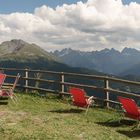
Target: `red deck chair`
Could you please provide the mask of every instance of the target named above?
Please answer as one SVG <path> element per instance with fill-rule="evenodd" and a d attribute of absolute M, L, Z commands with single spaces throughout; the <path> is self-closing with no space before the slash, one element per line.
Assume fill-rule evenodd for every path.
<path fill-rule="evenodd" d="M 125 117 L 131 118 L 132 119 L 137 120 L 139 126 L 140 116 L 140 110 L 134 100 L 132 99 L 119 96 L 118 95 L 118 99 L 121 104 L 122 108 L 124 111 Z"/>
<path fill-rule="evenodd" d="M 6 74 L 0 73 L 0 88 L 1 88 L 3 84 L 6 77 Z"/>
<path fill-rule="evenodd" d="M 78 107 L 86 108 L 86 115 L 88 110 L 89 106 L 93 103 L 93 96 L 89 97 L 91 98 L 86 98 L 84 90 L 83 90 L 79 88 L 71 87 L 69 90 L 69 91 L 72 96 L 73 105 L 77 106 Z"/>
<path fill-rule="evenodd" d="M 14 95 L 14 90 L 18 81 L 20 77 L 19 72 L 16 77 L 12 87 L 5 88 L 1 88 L 1 92 L 0 96 L 3 97 L 10 97 L 14 102 L 17 101 L 17 98 L 15 94 Z"/>

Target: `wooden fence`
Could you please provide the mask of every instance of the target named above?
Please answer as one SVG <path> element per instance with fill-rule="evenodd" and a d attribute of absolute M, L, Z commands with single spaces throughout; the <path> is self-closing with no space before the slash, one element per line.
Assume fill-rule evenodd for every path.
<path fill-rule="evenodd" d="M 85 89 L 88 89 L 93 90 L 93 94 L 95 98 L 95 100 L 103 101 L 108 108 L 111 104 L 119 104 L 117 101 L 112 99 L 110 95 L 117 96 L 119 95 L 124 96 L 131 96 L 131 98 L 135 98 L 140 99 L 140 94 L 133 92 L 133 89 L 138 88 L 140 88 L 140 82 L 124 80 L 122 79 L 112 77 L 104 76 L 91 75 L 81 74 L 63 72 L 59 72 L 40 70 L 20 69 L 13 68 L 0 68 L 0 70 L 7 74 L 8 79 L 9 78 L 14 78 L 16 74 L 16 73 L 20 73 L 21 75 L 20 81 L 22 81 L 22 83 L 17 85 L 18 87 L 26 89 L 25 90 L 27 94 L 29 89 L 30 90 L 35 90 L 43 92 L 48 92 L 57 93 L 61 95 L 61 96 L 65 95 L 69 95 L 67 88 L 71 86 L 78 87 Z M 104 94 L 103 97 L 97 97 L 98 93 L 98 92 L 102 92 Z M 49 88 L 50 83 L 52 85 L 57 85 L 56 87 L 52 89 L 52 88 L 53 87 Z M 130 90 L 125 90 L 126 87 L 134 87 Z M 40 83 L 42 83 L 44 87 L 39 87 Z M 114 84 L 118 85 L 117 88 L 114 88 Z M 97 92 L 95 96 L 94 94 L 95 89 Z M 91 82 L 86 83 L 86 81 L 90 81 Z M 119 89 L 120 86 L 123 90 Z M 99 81 L 99 84 L 95 84 L 93 83 L 98 83 Z M 47 77 L 52 77 L 48 79 Z M 34 81 L 34 85 L 32 84 Z M 83 83 L 80 82 L 84 81 L 83 82 Z M 13 73 L 15 74 L 10 74 Z M 101 84 L 102 86 L 99 85 Z"/>

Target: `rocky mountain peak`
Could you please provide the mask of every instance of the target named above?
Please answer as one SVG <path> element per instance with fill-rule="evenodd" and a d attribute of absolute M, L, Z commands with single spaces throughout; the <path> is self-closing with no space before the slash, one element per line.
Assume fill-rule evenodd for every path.
<path fill-rule="evenodd" d="M 18 46 L 24 45 L 28 44 L 28 43 L 20 39 L 13 39 L 9 42 L 13 43 Z"/>
<path fill-rule="evenodd" d="M 27 60 L 37 59 L 41 58 L 54 61 L 57 61 L 57 58 L 54 56 L 50 54 L 39 46 L 35 44 L 31 44 L 24 41 L 20 39 L 13 39 L 10 41 L 6 41 L 0 44 L 0 53 L 1 51 L 0 56 L 1 58 L 12 59 L 17 59 L 17 58 L 22 60 L 29 59 Z"/>
<path fill-rule="evenodd" d="M 122 51 L 121 53 L 124 54 L 135 54 L 140 53 L 140 51 L 137 50 L 133 48 L 129 48 L 125 47 Z"/>
<path fill-rule="evenodd" d="M 11 53 L 21 49 L 25 46 L 26 46 L 30 45 L 26 42 L 20 39 L 14 39 L 10 41 L 6 41 L 0 44 L 0 51 L 4 54 Z"/>

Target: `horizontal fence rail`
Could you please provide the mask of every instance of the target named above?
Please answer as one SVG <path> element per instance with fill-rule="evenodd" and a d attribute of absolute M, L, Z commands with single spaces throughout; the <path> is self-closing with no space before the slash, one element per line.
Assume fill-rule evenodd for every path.
<path fill-rule="evenodd" d="M 68 91 L 68 88 L 74 86 L 74 87 L 78 87 L 89 90 L 93 95 L 95 100 L 104 102 L 104 105 L 108 106 L 109 108 L 111 104 L 119 104 L 116 100 L 118 99 L 116 98 L 113 100 L 114 97 L 119 95 L 124 96 L 128 96 L 133 98 L 140 99 L 140 94 L 139 94 L 137 89 L 137 93 L 134 92 L 135 88 L 135 87 L 140 88 L 140 82 L 121 79 L 113 77 L 105 76 L 90 75 L 84 74 L 71 73 L 63 72 L 48 71 L 42 70 L 19 69 L 13 68 L 0 68 L 0 71 L 5 73 L 7 74 L 7 78 L 11 78 L 11 79 L 16 77 L 16 73 L 20 73 L 21 76 L 20 81 L 17 87 L 25 89 L 26 93 L 28 93 L 28 90 L 35 90 L 44 92 L 48 92 L 57 93 L 62 96 L 65 95 L 70 95 Z M 98 93 L 100 93 L 101 92 L 102 93 L 101 97 L 98 97 Z M 125 87 L 129 88 L 129 91 L 125 89 L 127 88 Z M 94 92 L 94 91 L 98 92 L 95 95 Z M 80 82 L 83 81 L 83 83 Z M 115 84 L 116 88 L 114 86 Z"/>

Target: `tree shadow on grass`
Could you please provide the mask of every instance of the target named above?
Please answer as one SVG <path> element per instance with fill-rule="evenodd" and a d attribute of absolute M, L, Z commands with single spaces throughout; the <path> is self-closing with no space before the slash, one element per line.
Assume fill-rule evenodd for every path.
<path fill-rule="evenodd" d="M 133 137 L 138 138 L 139 137 L 140 139 L 140 129 L 138 130 L 132 130 L 134 131 L 130 130 L 118 130 L 117 132 L 121 134 L 125 135 L 130 138 L 135 138 Z"/>
<path fill-rule="evenodd" d="M 58 110 L 51 110 L 47 112 L 60 113 L 80 113 L 86 110 L 78 109 L 62 109 Z"/>
<path fill-rule="evenodd" d="M 137 123 L 135 122 L 137 121 L 131 120 L 127 120 L 123 119 L 119 121 L 117 120 L 118 121 L 114 121 L 111 119 L 105 122 L 95 122 L 98 124 L 103 126 L 114 127 L 120 127 L 126 125 L 124 126 L 128 125 L 126 126 L 131 126 Z"/>

